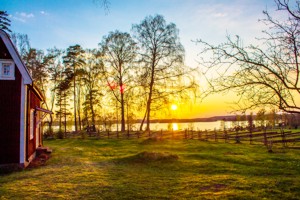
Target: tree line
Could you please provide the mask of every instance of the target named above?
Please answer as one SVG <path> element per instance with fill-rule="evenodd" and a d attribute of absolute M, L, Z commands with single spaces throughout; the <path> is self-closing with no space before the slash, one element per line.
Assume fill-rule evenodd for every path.
<path fill-rule="evenodd" d="M 45 52 L 30 46 L 29 37 L 25 34 L 11 33 L 11 39 L 19 51 L 36 85 L 40 88 L 47 98 L 47 108 L 55 113 L 48 122 L 50 129 L 54 120 L 58 122 L 60 130 L 66 131 L 67 121 L 74 121 L 75 132 L 87 126 L 93 126 L 100 120 L 105 126 L 109 120 L 120 121 L 122 131 L 126 131 L 126 122 L 142 116 L 140 130 L 150 130 L 150 119 L 157 114 L 167 111 L 171 102 L 187 99 L 198 90 L 198 86 L 193 75 L 194 69 L 184 65 L 184 49 L 178 37 L 179 31 L 174 23 L 167 23 L 162 15 L 156 15 L 147 17 L 138 24 L 132 25 L 131 33 L 123 32 L 117 30 L 110 32 L 102 38 L 96 49 L 85 49 L 78 44 L 70 46 L 66 49 L 51 48 Z M 131 127 L 127 124 L 127 130 Z"/>

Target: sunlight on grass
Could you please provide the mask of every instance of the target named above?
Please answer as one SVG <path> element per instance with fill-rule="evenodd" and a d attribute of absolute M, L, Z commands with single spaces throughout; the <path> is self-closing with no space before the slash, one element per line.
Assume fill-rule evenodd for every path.
<path fill-rule="evenodd" d="M 297 150 L 288 150 L 278 153 L 268 154 L 264 147 L 252 145 L 239 145 L 203 142 L 195 140 L 118 140 L 66 139 L 62 140 L 45 141 L 45 145 L 50 146 L 53 150 L 52 156 L 46 166 L 35 168 L 0 176 L 0 199 L 23 199 L 27 196 L 37 199 L 55 198 L 68 199 L 79 199 L 83 197 L 87 199 L 264 199 L 297 199 L 300 195 L 300 182 L 298 178 L 300 174 L 300 156 Z"/>

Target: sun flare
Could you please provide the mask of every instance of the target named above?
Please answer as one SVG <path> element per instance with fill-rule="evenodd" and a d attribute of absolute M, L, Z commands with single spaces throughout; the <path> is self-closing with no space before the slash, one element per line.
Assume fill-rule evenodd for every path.
<path fill-rule="evenodd" d="M 172 104 L 171 107 L 172 110 L 177 110 L 177 105 L 176 104 Z"/>

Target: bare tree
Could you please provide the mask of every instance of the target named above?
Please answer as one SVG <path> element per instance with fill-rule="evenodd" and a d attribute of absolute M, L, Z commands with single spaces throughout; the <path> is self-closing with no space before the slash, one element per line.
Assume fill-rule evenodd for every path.
<path fill-rule="evenodd" d="M 17 47 L 18 51 L 22 58 L 27 55 L 29 51 L 31 47 L 30 48 L 30 43 L 29 38 L 27 34 L 15 33 L 16 32 L 12 33 L 11 34 L 11 39 L 15 46 Z"/>
<path fill-rule="evenodd" d="M 179 40 L 178 33 L 179 32 L 174 23 L 167 24 L 163 16 L 159 15 L 153 16 L 148 16 L 139 24 L 133 25 L 132 29 L 140 47 L 139 53 L 141 58 L 140 65 L 140 81 L 141 85 L 144 90 L 145 104 L 146 109 L 144 115 L 140 128 L 142 131 L 145 120 L 147 124 L 146 130 L 150 130 L 150 121 L 151 111 L 155 110 L 159 110 L 165 107 L 168 103 L 168 101 L 172 95 L 178 95 L 187 88 L 185 84 L 182 84 L 184 79 L 183 77 L 187 74 L 187 68 L 183 65 L 184 57 L 184 49 Z"/>
<path fill-rule="evenodd" d="M 93 0 L 93 1 L 96 5 L 100 5 L 105 11 L 107 14 L 109 12 L 109 8 L 110 2 L 109 0 Z"/>
<path fill-rule="evenodd" d="M 102 52 L 104 55 L 104 59 L 105 63 L 103 72 L 105 75 L 108 83 L 110 87 L 109 87 L 113 95 L 120 104 L 121 108 L 121 131 L 125 131 L 125 103 L 126 85 L 133 81 L 133 62 L 136 56 L 137 46 L 133 39 L 131 37 L 129 33 L 123 33 L 119 31 L 115 31 L 110 33 L 109 35 L 104 37 L 101 46 Z"/>
<path fill-rule="evenodd" d="M 210 88 L 206 91 L 206 95 L 214 93 L 225 92 L 232 90 L 236 92 L 240 97 L 238 103 L 238 110 L 252 109 L 258 107 L 266 107 L 264 106 L 275 107 L 289 113 L 300 113 L 300 102 L 297 100 L 300 96 L 300 85 L 299 81 L 300 75 L 299 61 L 300 37 L 300 11 L 299 2 L 294 0 L 292 5 L 288 0 L 275 0 L 278 6 L 277 12 L 284 12 L 289 16 L 285 19 L 276 19 L 271 16 L 268 11 L 264 11 L 265 17 L 261 22 L 265 24 L 268 30 L 264 31 L 266 37 L 259 40 L 261 42 L 261 46 L 250 45 L 245 47 L 238 36 L 233 40 L 229 35 L 226 42 L 219 45 L 213 45 L 198 39 L 197 43 L 204 46 L 202 53 L 203 60 L 202 64 L 207 67 L 205 73 L 209 83 Z M 211 55 L 211 59 L 206 59 L 207 54 Z M 210 74 L 217 74 L 217 77 L 208 76 Z"/>

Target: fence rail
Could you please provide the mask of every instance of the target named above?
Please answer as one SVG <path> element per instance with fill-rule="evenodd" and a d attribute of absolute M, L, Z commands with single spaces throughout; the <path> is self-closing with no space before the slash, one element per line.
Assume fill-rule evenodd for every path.
<path fill-rule="evenodd" d="M 108 131 L 83 132 L 85 131 L 74 133 L 76 132 L 70 132 L 66 134 L 66 137 L 96 137 L 97 139 L 124 138 L 128 139 L 139 138 L 146 138 L 169 139 L 192 139 L 196 140 L 209 141 L 231 143 L 239 143 L 260 144 L 265 145 L 269 151 L 272 150 L 273 144 L 282 144 L 283 147 L 286 147 L 290 144 L 294 144 L 300 142 L 300 131 L 295 131 L 276 129 L 278 130 L 268 130 L 248 132 L 244 131 L 239 132 L 215 131 L 199 131 L 191 130 L 169 131 L 162 131 L 164 130 L 150 132 L 146 131 L 129 131 L 122 132 L 112 131 L 106 130 Z"/>

